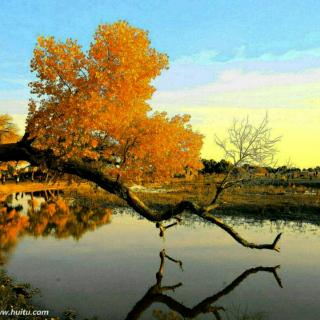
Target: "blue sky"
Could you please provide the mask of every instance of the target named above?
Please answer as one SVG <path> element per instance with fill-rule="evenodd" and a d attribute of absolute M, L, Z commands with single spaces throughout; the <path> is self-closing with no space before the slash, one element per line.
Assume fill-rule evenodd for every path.
<path fill-rule="evenodd" d="M 0 3 L 0 113 L 6 112 L 17 115 L 17 121 L 22 121 L 27 109 L 28 91 L 27 83 L 32 77 L 29 71 L 29 63 L 37 35 L 52 35 L 60 39 L 68 37 L 76 38 L 86 49 L 98 24 L 106 22 L 111 23 L 120 19 L 149 31 L 152 44 L 155 48 L 169 55 L 171 68 L 155 81 L 158 91 L 152 102 L 155 108 L 164 109 L 170 113 L 187 112 L 191 114 L 195 126 L 207 136 L 205 154 L 209 156 L 217 150 L 208 141 L 212 138 L 210 126 L 223 130 L 236 114 L 248 112 L 258 119 L 265 110 L 269 110 L 275 125 L 275 130 L 283 135 L 283 118 L 288 119 L 284 136 L 294 137 L 293 131 L 297 124 L 297 118 L 304 125 L 305 139 L 311 139 L 310 149 L 302 151 L 313 156 L 309 163 L 320 162 L 320 153 L 314 155 L 311 145 L 317 142 L 311 138 L 318 133 L 316 120 L 320 119 L 319 107 L 320 95 L 320 1 L 302 0 L 248 0 L 130 1 L 89 1 L 7 0 Z M 282 143 L 287 157 L 299 159 L 292 148 L 293 142 L 289 138 Z M 296 164 L 308 163 L 301 158 Z M 306 136 L 312 131 L 312 136 Z"/>
<path fill-rule="evenodd" d="M 187 56 L 210 50 L 217 52 L 216 61 L 227 61 L 240 54 L 245 54 L 247 58 L 257 57 L 267 53 L 276 55 L 280 55 L 291 50 L 297 50 L 301 51 L 318 47 L 320 42 L 320 2 L 308 0 L 301 1 L 287 0 L 276 1 L 272 0 L 226 0 L 152 1 L 84 1 L 80 0 L 74 1 L 25 0 L 7 1 L 1 1 L 0 8 L 0 24 L 1 28 L 0 43 L 1 73 L 13 74 L 24 76 L 27 72 L 33 46 L 38 35 L 53 35 L 62 39 L 69 37 L 77 38 L 82 45 L 87 46 L 97 25 L 103 22 L 112 22 L 123 18 L 136 26 L 149 30 L 153 45 L 158 49 L 167 53 L 172 61 L 183 56 Z"/>

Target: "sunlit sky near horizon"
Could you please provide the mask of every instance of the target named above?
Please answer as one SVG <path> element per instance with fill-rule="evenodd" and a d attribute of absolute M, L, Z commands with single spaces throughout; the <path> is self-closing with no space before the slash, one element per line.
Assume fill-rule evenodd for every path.
<path fill-rule="evenodd" d="M 171 115 L 177 113 L 190 113 L 194 127 L 206 136 L 202 153 L 203 157 L 218 159 L 222 157 L 213 142 L 215 134 L 222 135 L 232 123 L 233 118 L 249 115 L 252 121 L 259 121 L 267 111 L 275 135 L 282 135 L 282 140 L 279 146 L 279 164 L 284 164 L 289 160 L 295 166 L 306 167 L 320 165 L 320 14 L 320 2 L 308 0 L 269 0 L 153 1 L 76 1 L 9 0 L 0 2 L 0 113 L 10 113 L 22 128 L 25 117 L 29 93 L 27 84 L 32 78 L 28 67 L 37 35 L 52 35 L 60 39 L 71 37 L 87 48 L 98 24 L 106 22 L 111 23 L 120 19 L 126 20 L 132 25 L 148 30 L 153 47 L 168 54 L 170 59 L 170 69 L 162 74 L 155 82 L 157 91 L 150 104 L 156 109 L 168 111 Z"/>

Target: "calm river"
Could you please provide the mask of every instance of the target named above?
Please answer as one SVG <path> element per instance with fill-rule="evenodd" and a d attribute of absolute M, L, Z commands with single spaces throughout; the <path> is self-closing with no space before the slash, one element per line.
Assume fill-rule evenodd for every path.
<path fill-rule="evenodd" d="M 6 245 L 1 244 L 2 268 L 18 282 L 27 282 L 41 291 L 41 295 L 36 296 L 33 301 L 39 309 L 49 309 L 52 315 L 59 315 L 68 309 L 76 310 L 79 319 L 95 316 L 99 319 L 115 320 L 132 319 L 264 319 L 320 320 L 320 227 L 306 223 L 264 222 L 250 221 L 237 218 L 226 217 L 244 237 L 255 242 L 272 242 L 277 233 L 284 232 L 280 241 L 281 253 L 243 248 L 218 227 L 190 220 L 184 224 L 167 230 L 164 239 L 160 238 L 154 224 L 140 218 L 129 209 L 122 208 L 114 209 L 90 207 L 89 202 L 68 199 L 64 200 L 56 195 L 53 201 L 46 203 L 43 195 L 18 194 L 7 198 L 8 212 L 14 207 L 18 216 L 22 219 L 27 216 L 29 222 L 20 230 L 5 234 L 7 229 L 3 226 L 2 241 L 11 236 Z"/>

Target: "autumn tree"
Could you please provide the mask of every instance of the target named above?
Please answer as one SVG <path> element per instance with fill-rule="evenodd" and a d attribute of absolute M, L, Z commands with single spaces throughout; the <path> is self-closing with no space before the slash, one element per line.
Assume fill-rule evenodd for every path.
<path fill-rule="evenodd" d="M 7 114 L 3 114 L 1 115 L 0 116 L 0 144 L 14 143 L 18 141 L 21 137 L 18 131 L 18 127 L 15 125 L 11 116 Z M 0 171 L 5 171 L 15 166 L 16 162 L 15 161 L 3 162 L 2 162 L 0 158 Z"/>
<path fill-rule="evenodd" d="M 135 211 L 145 218 L 156 223 L 162 234 L 170 226 L 164 226 L 163 222 L 178 216 L 185 210 L 189 210 L 203 219 L 217 225 L 226 231 L 237 241 L 246 247 L 275 250 L 279 237 L 271 244 L 257 244 L 246 241 L 235 231 L 212 214 L 217 205 L 214 201 L 204 207 L 189 201 L 183 201 L 163 212 L 155 211 L 147 206 L 130 188 L 131 181 L 164 180 L 185 172 L 198 172 L 202 167 L 200 159 L 200 151 L 202 144 L 202 135 L 192 130 L 188 115 L 178 115 L 171 118 L 165 113 L 154 112 L 148 103 L 155 89 L 151 83 L 168 65 L 168 57 L 151 48 L 147 32 L 122 21 L 99 26 L 86 53 L 75 40 L 58 41 L 52 37 L 39 37 L 31 64 L 36 80 L 30 83 L 32 97 L 30 101 L 25 135 L 19 143 L 2 145 L 0 149 L 0 160 L 27 160 L 33 165 L 46 165 L 48 169 L 76 175 L 94 182 L 101 187 L 125 200 Z"/>
<path fill-rule="evenodd" d="M 18 127 L 15 125 L 11 116 L 7 114 L 2 114 L 4 115 L 0 115 L 0 144 L 2 144 L 16 142 L 21 138 L 18 133 Z"/>

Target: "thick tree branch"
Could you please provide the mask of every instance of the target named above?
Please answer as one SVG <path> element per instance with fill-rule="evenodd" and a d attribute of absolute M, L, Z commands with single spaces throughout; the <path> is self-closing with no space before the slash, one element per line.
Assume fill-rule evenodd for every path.
<path fill-rule="evenodd" d="M 7 144 L 1 144 L 0 147 L 0 161 L 16 161 L 28 159 L 30 158 L 26 150 L 18 143 L 9 143 Z"/>
<path fill-rule="evenodd" d="M 44 151 L 33 148 L 25 137 L 18 143 L 0 145 L 0 161 L 21 160 L 27 161 L 34 165 L 46 164 L 48 169 L 75 175 L 79 177 L 95 183 L 106 191 L 116 195 L 122 199 L 140 215 L 152 222 L 157 222 L 161 232 L 163 233 L 166 227 L 161 226 L 161 222 L 174 218 L 183 212 L 188 211 L 218 226 L 228 233 L 232 238 L 245 247 L 257 249 L 266 249 L 279 251 L 277 245 L 282 233 L 277 236 L 273 242 L 269 244 L 258 244 L 248 241 L 243 238 L 231 227 L 213 215 L 212 211 L 216 208 L 217 204 L 212 204 L 206 207 L 202 207 L 191 201 L 183 201 L 163 212 L 159 212 L 151 209 L 127 186 L 118 180 L 115 181 L 107 177 L 97 169 L 93 169 L 89 166 L 83 163 L 74 161 L 62 161 L 51 152 L 46 150 Z M 173 226 L 169 225 L 167 228 Z"/>

